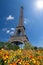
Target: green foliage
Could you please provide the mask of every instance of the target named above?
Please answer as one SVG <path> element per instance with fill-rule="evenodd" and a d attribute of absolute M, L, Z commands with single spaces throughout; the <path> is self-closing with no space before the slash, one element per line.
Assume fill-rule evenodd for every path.
<path fill-rule="evenodd" d="M 26 42 L 24 46 L 24 49 L 33 49 L 33 46 L 29 43 Z"/>
<path fill-rule="evenodd" d="M 4 42 L 0 42 L 0 49 L 3 48 L 4 48 L 5 44 Z"/>
<path fill-rule="evenodd" d="M 35 45 L 34 50 L 38 50 L 38 46 L 37 48 Z"/>
<path fill-rule="evenodd" d="M 9 49 L 15 50 L 19 49 L 19 45 L 18 47 L 17 45 L 12 43 L 8 43 L 6 46 L 8 50 Z"/>
<path fill-rule="evenodd" d="M 19 46 L 16 45 L 12 43 L 4 42 L 0 42 L 0 49 L 4 48 L 7 49 L 11 50 L 15 50 L 19 49 Z"/>
<path fill-rule="evenodd" d="M 0 49 L 4 48 L 7 49 L 16 50 L 21 48 L 13 43 L 5 42 L 0 42 Z M 37 50 L 40 49 L 38 50 L 43 50 L 43 47 L 39 47 L 33 46 L 29 43 L 27 42 L 25 42 L 23 48 L 24 49 L 28 49 Z"/>
<path fill-rule="evenodd" d="M 40 47 L 37 49 L 42 50 L 43 50 L 43 47 Z"/>
<path fill-rule="evenodd" d="M 4 65 L 4 62 L 2 58 L 0 58 L 0 65 Z"/>
<path fill-rule="evenodd" d="M 31 59 L 27 57 L 26 57 L 22 59 L 24 60 L 22 61 L 26 60 L 24 61 L 29 60 Z"/>

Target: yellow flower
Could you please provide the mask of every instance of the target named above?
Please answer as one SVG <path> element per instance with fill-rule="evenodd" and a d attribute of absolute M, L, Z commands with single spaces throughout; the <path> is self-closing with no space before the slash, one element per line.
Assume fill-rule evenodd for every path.
<path fill-rule="evenodd" d="M 8 59 L 8 63 L 10 63 L 10 59 Z"/>
<path fill-rule="evenodd" d="M 40 63 L 41 62 L 37 61 L 37 65 L 40 65 Z"/>
<path fill-rule="evenodd" d="M 1 50 L 3 51 L 5 49 L 2 48 Z"/>
<path fill-rule="evenodd" d="M 11 65 L 12 65 L 12 63 L 8 64 Z"/>
<path fill-rule="evenodd" d="M 21 64 L 21 62 L 18 63 Z"/>
<path fill-rule="evenodd" d="M 7 54 L 5 53 L 3 56 L 3 58 L 4 60 L 9 58 Z"/>
<path fill-rule="evenodd" d="M 36 61 L 33 57 L 32 59 L 32 60 L 35 65 Z"/>
<path fill-rule="evenodd" d="M 6 59 L 4 62 L 6 63 Z"/>

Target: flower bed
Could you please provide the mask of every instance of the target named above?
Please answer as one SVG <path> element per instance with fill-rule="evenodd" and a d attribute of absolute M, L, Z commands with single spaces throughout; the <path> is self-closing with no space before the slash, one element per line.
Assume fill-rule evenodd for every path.
<path fill-rule="evenodd" d="M 35 51 L 36 50 L 22 50 L 18 49 L 17 51 L 10 50 L 6 50 L 2 49 L 0 51 L 0 65 L 43 65 L 43 51 L 39 50 Z"/>

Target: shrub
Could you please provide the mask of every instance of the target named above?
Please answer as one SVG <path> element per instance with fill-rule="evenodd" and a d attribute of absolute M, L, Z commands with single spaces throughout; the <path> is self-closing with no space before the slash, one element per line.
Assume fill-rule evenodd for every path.
<path fill-rule="evenodd" d="M 4 65 L 4 62 L 2 58 L 0 58 L 0 65 Z"/>
<path fill-rule="evenodd" d="M 24 49 L 32 49 L 33 47 L 31 44 L 26 42 L 24 45 Z"/>
<path fill-rule="evenodd" d="M 7 49 L 11 50 L 15 50 L 19 49 L 19 46 L 15 44 L 11 43 L 7 43 L 5 47 Z"/>
<path fill-rule="evenodd" d="M 5 44 L 4 42 L 0 42 L 0 49 L 4 48 Z"/>

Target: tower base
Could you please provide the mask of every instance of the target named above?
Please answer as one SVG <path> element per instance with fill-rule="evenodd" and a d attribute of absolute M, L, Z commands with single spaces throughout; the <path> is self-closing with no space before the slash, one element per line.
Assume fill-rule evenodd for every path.
<path fill-rule="evenodd" d="M 28 42 L 28 37 L 27 39 L 26 35 L 22 36 L 13 36 L 11 37 L 9 42 L 11 43 L 15 43 L 17 45 L 19 45 L 20 43 L 18 43 L 16 42 L 21 42 L 21 43 L 22 44 L 26 42 Z"/>

